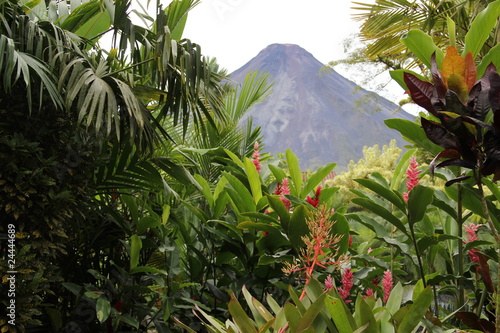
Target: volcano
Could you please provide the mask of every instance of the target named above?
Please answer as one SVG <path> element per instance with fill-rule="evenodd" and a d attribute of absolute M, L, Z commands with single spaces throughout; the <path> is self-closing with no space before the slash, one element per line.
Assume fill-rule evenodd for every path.
<path fill-rule="evenodd" d="M 381 147 L 390 143 L 395 138 L 400 148 L 405 144 L 398 132 L 385 126 L 384 119 L 399 118 L 414 120 L 413 116 L 403 110 L 399 106 L 372 92 L 365 90 L 342 76 L 332 69 L 328 69 L 310 53 L 297 45 L 289 44 L 271 44 L 243 66 L 231 74 L 231 80 L 241 83 L 249 71 L 267 72 L 274 83 L 272 94 L 263 102 L 252 107 L 245 116 L 252 117 L 254 125 L 261 126 L 266 150 L 272 154 L 283 152 L 289 147 L 300 159 L 301 168 L 314 170 L 330 161 L 346 167 L 352 159 L 356 161 L 363 157 L 362 151 L 363 147 L 377 144 Z"/>

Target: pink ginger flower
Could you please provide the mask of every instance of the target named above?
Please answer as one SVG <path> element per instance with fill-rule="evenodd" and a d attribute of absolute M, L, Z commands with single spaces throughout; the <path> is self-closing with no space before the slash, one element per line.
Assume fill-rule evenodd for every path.
<path fill-rule="evenodd" d="M 352 246 L 353 240 L 353 236 L 351 235 L 349 235 L 348 246 L 350 249 Z"/>
<path fill-rule="evenodd" d="M 369 288 L 371 289 L 367 289 L 365 293 L 365 296 L 362 297 L 367 298 L 373 295 L 373 289 Z"/>
<path fill-rule="evenodd" d="M 261 167 L 260 160 L 259 145 L 258 141 L 255 141 L 254 146 L 254 152 L 252 155 L 252 161 L 255 166 L 258 173 L 260 173 Z"/>
<path fill-rule="evenodd" d="M 326 279 L 325 278 L 324 285 L 325 289 L 323 290 L 326 292 L 334 288 L 333 278 L 332 277 L 330 273 Z"/>
<path fill-rule="evenodd" d="M 393 285 L 393 279 L 392 274 L 390 270 L 386 270 L 384 273 L 384 276 L 382 280 L 383 293 L 384 293 L 383 299 L 384 303 L 387 303 L 387 301 L 391 293 Z"/>
<path fill-rule="evenodd" d="M 284 196 L 290 194 L 289 182 L 288 178 L 284 178 L 281 184 L 278 182 L 276 189 L 274 193 L 276 195 L 280 195 L 280 198 L 287 210 L 289 210 L 291 205 L 291 202 Z"/>
<path fill-rule="evenodd" d="M 307 196 L 306 201 L 314 207 L 318 207 L 319 203 L 319 198 L 321 193 L 322 187 L 320 186 L 316 189 L 315 193 L 315 197 L 313 198 L 312 198 L 309 196 Z"/>
<path fill-rule="evenodd" d="M 477 224 L 471 223 L 467 226 L 464 226 L 467 238 L 468 239 L 463 242 L 466 244 L 473 241 L 478 240 L 478 238 L 477 231 L 482 224 Z M 479 256 L 476 254 L 480 251 L 479 250 L 474 248 L 469 250 L 468 251 L 469 256 L 471 260 L 471 261 L 476 263 L 480 263 Z"/>
<path fill-rule="evenodd" d="M 349 298 L 351 290 L 353 286 L 353 274 L 350 268 L 346 268 L 343 273 L 342 276 L 342 286 L 343 287 L 339 288 L 339 293 L 342 299 L 347 303 L 351 302 L 350 300 L 346 300 Z"/>
<path fill-rule="evenodd" d="M 407 190 L 408 191 L 403 194 L 405 201 L 408 201 L 409 197 L 409 193 L 415 186 L 419 184 L 419 178 L 420 170 L 418 170 L 418 164 L 415 158 L 416 157 L 412 157 L 410 163 L 410 164 L 406 173 L 407 177 L 406 186 L 407 186 Z"/>

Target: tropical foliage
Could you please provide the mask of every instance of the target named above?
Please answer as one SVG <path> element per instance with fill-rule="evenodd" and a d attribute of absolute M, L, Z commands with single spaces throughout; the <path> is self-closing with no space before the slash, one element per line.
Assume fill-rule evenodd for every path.
<path fill-rule="evenodd" d="M 0 259 L 2 304 L 10 312 L 0 313 L 1 332 L 179 332 L 385 332 L 500 332 L 498 280 L 499 209 L 497 117 L 500 92 L 496 66 L 500 60 L 496 46 L 483 53 L 491 37 L 482 30 L 492 28 L 500 15 L 498 1 L 486 6 L 445 51 L 422 31 L 409 31 L 403 42 L 426 69 L 421 75 L 404 69 L 392 72 L 393 78 L 409 91 L 412 99 L 426 110 L 418 123 L 394 119 L 385 123 L 399 131 L 414 146 L 402 154 L 396 146 L 365 148 L 366 158 L 332 183 L 324 181 L 336 166 L 333 162 L 308 173 L 300 170 L 298 157 L 288 149 L 280 159 L 263 152 L 265 142 L 244 112 L 264 99 L 273 88 L 264 74 L 250 72 L 242 86 L 233 87 L 215 61 L 203 57 L 200 46 L 182 37 L 188 13 L 198 1 L 174 0 L 164 9 L 158 4 L 154 18 L 144 10 L 134 10 L 146 24 L 137 26 L 132 19 L 130 1 L 49 2 L 22 2 L 0 1 L 0 67 L 4 75 L 0 85 L 0 158 L 0 196 L 2 253 Z M 422 181 L 431 175 L 443 181 Z M 107 35 L 113 35 L 106 48 Z"/>

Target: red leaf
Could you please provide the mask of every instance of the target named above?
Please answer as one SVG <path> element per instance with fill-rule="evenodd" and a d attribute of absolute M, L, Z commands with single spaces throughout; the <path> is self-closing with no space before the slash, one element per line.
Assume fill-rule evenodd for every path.
<path fill-rule="evenodd" d="M 403 77 L 404 81 L 408 88 L 411 97 L 414 102 L 418 105 L 422 107 L 432 114 L 438 116 L 433 106 L 432 101 L 434 86 L 429 82 L 421 80 L 412 74 L 405 72 Z"/>

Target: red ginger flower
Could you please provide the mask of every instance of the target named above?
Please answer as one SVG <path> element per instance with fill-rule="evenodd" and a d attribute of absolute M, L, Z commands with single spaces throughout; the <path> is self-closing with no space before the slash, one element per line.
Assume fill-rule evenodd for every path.
<path fill-rule="evenodd" d="M 291 209 L 290 208 L 291 202 L 284 196 L 290 194 L 290 190 L 288 182 L 288 178 L 284 178 L 282 183 L 278 183 L 276 189 L 274 193 L 276 195 L 280 195 L 281 199 L 287 210 Z"/>
<path fill-rule="evenodd" d="M 314 207 L 318 207 L 319 203 L 319 198 L 321 193 L 322 187 L 320 186 L 316 189 L 315 194 L 315 198 L 311 198 L 310 196 L 307 196 L 306 201 Z"/>
<path fill-rule="evenodd" d="M 332 277 L 330 273 L 326 279 L 325 278 L 324 285 L 325 289 L 323 290 L 326 292 L 334 288 L 333 278 Z"/>
<path fill-rule="evenodd" d="M 382 280 L 382 284 L 384 295 L 383 300 L 386 304 L 391 293 L 393 285 L 393 281 L 392 274 L 390 270 L 386 270 L 384 273 L 384 276 Z"/>
<path fill-rule="evenodd" d="M 261 168 L 260 160 L 259 147 L 258 141 L 255 141 L 254 146 L 254 152 L 252 155 L 252 161 L 256 168 L 257 172 L 261 173 L 260 172 Z"/>
<path fill-rule="evenodd" d="M 353 286 L 353 274 L 350 268 L 346 268 L 343 273 L 342 276 L 342 286 L 339 290 L 339 294 L 341 297 L 345 302 L 345 303 L 349 303 L 350 301 L 346 300 L 349 298 L 351 290 Z"/>
<path fill-rule="evenodd" d="M 467 237 L 467 241 L 464 241 L 465 244 L 473 241 L 478 240 L 477 231 L 482 224 L 477 224 L 471 223 L 467 226 L 464 226 Z M 479 256 L 477 255 L 478 249 L 473 248 L 473 249 L 468 250 L 469 258 L 470 256 L 471 261 L 476 263 L 480 263 Z"/>
<path fill-rule="evenodd" d="M 407 177 L 406 185 L 407 187 L 407 192 L 403 194 L 405 201 L 408 201 L 409 197 L 409 193 L 415 186 L 419 184 L 419 176 L 420 172 L 418 169 L 418 164 L 414 156 L 413 158 L 412 156 L 409 167 L 406 173 Z"/>
<path fill-rule="evenodd" d="M 366 298 L 369 297 L 373 295 L 373 289 L 369 288 L 371 289 L 367 289 L 365 294 L 366 295 L 362 297 Z"/>

